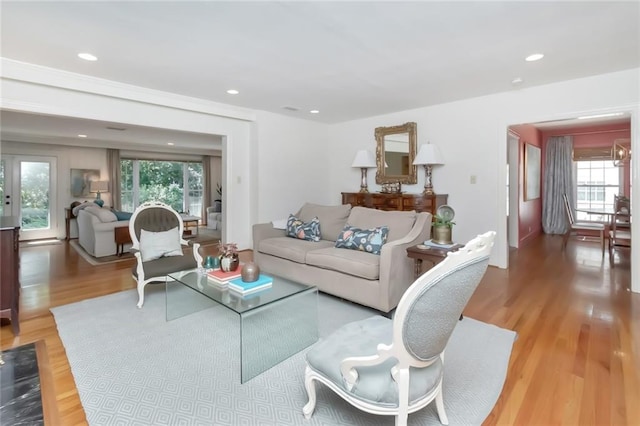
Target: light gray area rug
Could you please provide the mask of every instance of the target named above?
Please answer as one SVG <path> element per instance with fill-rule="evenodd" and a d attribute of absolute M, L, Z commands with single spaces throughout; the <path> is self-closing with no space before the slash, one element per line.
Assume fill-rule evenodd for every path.
<path fill-rule="evenodd" d="M 169 322 L 165 322 L 165 303 L 164 284 L 146 286 L 145 304 L 142 309 L 136 309 L 137 295 L 135 289 L 51 309 L 67 354 L 85 412 L 90 425 L 375 425 L 394 425 L 393 417 L 369 415 L 354 408 L 318 383 L 318 400 L 313 417 L 306 421 L 301 410 L 307 400 L 304 386 L 305 350 L 297 354 L 244 384 L 240 384 L 239 323 L 237 315 L 222 307 L 214 307 Z M 505 379 L 515 332 L 466 318 L 458 323 L 445 354 L 444 399 L 450 425 L 480 425 L 495 405 Z M 319 298 L 320 337 L 325 336 L 343 324 L 375 315 L 374 311 L 320 293 Z M 409 416 L 409 425 L 440 425 L 433 403 L 424 409 Z"/>

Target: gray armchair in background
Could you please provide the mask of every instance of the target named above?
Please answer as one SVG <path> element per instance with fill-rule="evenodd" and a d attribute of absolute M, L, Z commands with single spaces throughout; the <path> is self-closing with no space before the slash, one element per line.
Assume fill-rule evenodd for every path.
<path fill-rule="evenodd" d="M 137 306 L 141 308 L 144 302 L 144 287 L 151 282 L 165 282 L 168 274 L 196 268 L 202 265 L 202 257 L 199 253 L 199 243 L 192 244 L 183 238 L 184 225 L 180 214 L 169 206 L 160 202 L 146 202 L 138 207 L 134 212 L 129 222 L 129 230 L 132 243 L 132 249 L 137 261 L 132 270 L 134 279 L 136 280 L 139 299 Z M 192 245 L 192 253 L 183 253 L 183 247 Z"/>

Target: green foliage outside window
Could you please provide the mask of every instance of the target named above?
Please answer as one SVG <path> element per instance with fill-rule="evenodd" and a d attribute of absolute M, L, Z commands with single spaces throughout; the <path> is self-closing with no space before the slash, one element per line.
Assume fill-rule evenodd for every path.
<path fill-rule="evenodd" d="M 201 209 L 203 188 L 204 184 L 203 179 L 202 163 L 192 163 L 146 160 L 121 160 L 121 204 L 123 210 L 133 211 L 136 206 L 147 201 L 160 201 L 169 205 L 177 211 L 190 211 L 198 213 Z M 139 172 L 138 188 L 134 188 L 134 162 L 136 162 Z M 188 201 L 185 200 L 184 182 L 185 172 L 188 180 Z M 134 195 L 137 189 L 138 200 L 135 204 Z"/>

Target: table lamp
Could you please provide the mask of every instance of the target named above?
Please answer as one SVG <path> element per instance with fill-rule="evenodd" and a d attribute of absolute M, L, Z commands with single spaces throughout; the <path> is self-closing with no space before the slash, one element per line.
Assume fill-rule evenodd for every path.
<path fill-rule="evenodd" d="M 444 164 L 441 154 L 437 146 L 429 143 L 422 145 L 416 157 L 413 162 L 413 165 L 423 165 L 425 169 L 425 184 L 423 193 L 427 195 L 433 195 L 434 193 L 432 182 L 432 166 Z"/>
<path fill-rule="evenodd" d="M 367 168 L 376 168 L 376 162 L 375 158 L 371 152 L 366 150 L 359 150 L 356 154 L 351 167 L 357 168 L 361 168 L 361 180 L 360 193 L 368 193 L 367 178 Z"/>
<path fill-rule="evenodd" d="M 96 198 L 93 202 L 102 207 L 104 202 L 101 198 L 100 194 L 108 192 L 108 181 L 90 181 L 90 192 L 96 192 Z"/>

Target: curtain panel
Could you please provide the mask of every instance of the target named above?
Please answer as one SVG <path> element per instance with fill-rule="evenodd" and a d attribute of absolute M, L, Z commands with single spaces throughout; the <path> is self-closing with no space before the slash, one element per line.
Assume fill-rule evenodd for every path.
<path fill-rule="evenodd" d="M 571 207 L 575 205 L 575 184 L 573 180 L 573 136 L 555 136 L 548 139 L 545 152 L 545 175 L 544 179 L 542 224 L 544 232 L 548 234 L 563 234 L 568 230 L 569 224 L 563 201 L 563 194 L 567 195 Z"/>
<path fill-rule="evenodd" d="M 120 154 L 120 150 L 116 149 L 107 149 L 107 170 L 110 176 L 111 203 L 113 208 L 119 211 L 121 208 L 121 177 Z"/>

